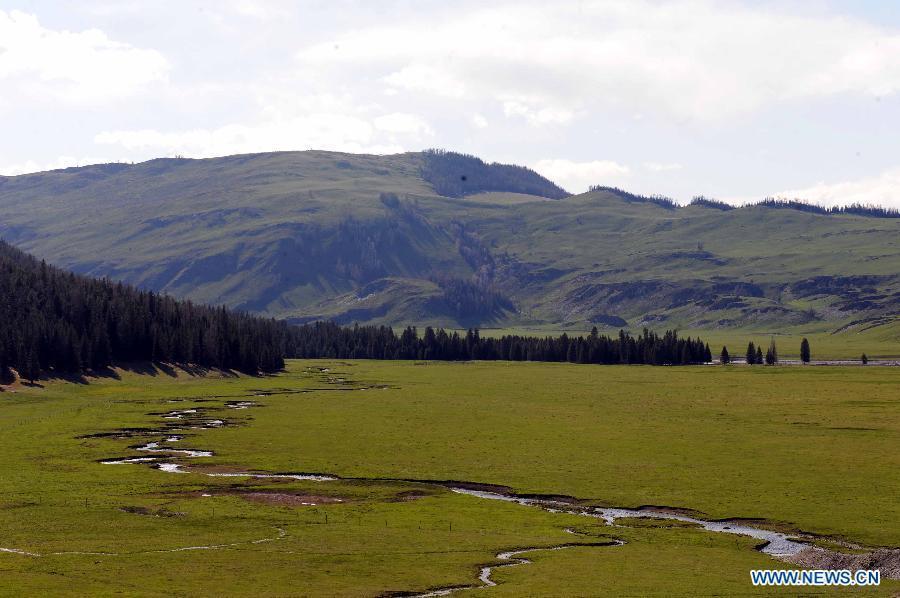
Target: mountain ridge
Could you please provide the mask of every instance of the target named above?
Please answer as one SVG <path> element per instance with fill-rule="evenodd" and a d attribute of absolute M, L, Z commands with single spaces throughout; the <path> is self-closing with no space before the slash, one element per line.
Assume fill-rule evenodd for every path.
<path fill-rule="evenodd" d="M 170 158 L 129 165 L 96 165 L 0 179 L 0 236 L 56 264 L 86 274 L 111 277 L 173 295 L 299 321 L 322 319 L 398 324 L 582 327 L 663 325 L 702 328 L 804 327 L 830 331 L 854 322 L 894 318 L 900 310 L 900 248 L 897 244 L 900 220 L 881 214 L 823 212 L 787 202 L 726 209 L 703 197 L 684 207 L 604 186 L 573 196 L 526 168 L 486 163 L 474 157 L 439 151 L 382 156 L 310 151 L 251 154 L 199 160 Z"/>

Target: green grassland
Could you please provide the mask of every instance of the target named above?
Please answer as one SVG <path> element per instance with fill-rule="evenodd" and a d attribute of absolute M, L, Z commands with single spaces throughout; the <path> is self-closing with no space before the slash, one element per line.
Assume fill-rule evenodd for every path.
<path fill-rule="evenodd" d="M 775 340 L 780 358 L 799 359 L 802 339 L 807 337 L 813 351 L 813 359 L 821 360 L 836 359 L 858 360 L 864 352 L 871 359 L 900 359 L 900 321 L 860 331 L 853 329 L 837 333 L 823 332 L 808 332 L 790 328 L 780 331 L 743 331 L 723 329 L 707 330 L 688 330 L 679 331 L 682 335 L 704 338 L 714 349 L 714 357 L 718 358 L 722 346 L 726 346 L 732 355 L 743 356 L 749 341 L 765 349 L 771 340 Z"/>
<path fill-rule="evenodd" d="M 495 570 L 496 587 L 476 592 L 487 595 L 665 595 L 760 594 L 749 584 L 749 569 L 788 566 L 754 550 L 752 539 L 673 527 L 607 527 L 597 520 L 456 494 L 438 486 L 388 478 L 461 480 L 506 485 L 522 492 L 568 494 L 596 504 L 627 506 L 654 504 L 694 509 L 709 517 L 749 517 L 871 545 L 900 546 L 900 397 L 900 370 L 892 368 L 698 368 L 607 367 L 528 363 L 450 363 L 293 361 L 284 374 L 262 378 L 120 373 L 88 383 L 44 381 L 41 388 L 19 387 L 0 394 L 0 546 L 43 555 L 39 557 L 0 552 L 1 594 L 188 595 L 370 595 L 476 583 L 478 568 L 504 549 L 622 540 L 623 546 L 594 546 L 529 553 L 530 565 Z M 104 465 L 98 459 L 147 455 L 128 448 L 148 439 L 89 437 L 123 428 L 158 427 L 166 410 L 202 407 L 234 424 L 222 428 L 187 431 L 179 446 L 214 450 L 214 457 L 181 460 L 194 470 L 188 474 L 165 473 L 140 464 Z M 214 465 L 218 471 L 323 472 L 356 479 L 322 482 L 204 476 Z M 316 506 L 252 500 L 272 493 L 304 498 Z M 253 400 L 259 405 L 247 410 L 220 409 L 229 400 Z M 886 582 L 873 593 L 895 593 L 897 582 Z"/>
<path fill-rule="evenodd" d="M 900 302 L 900 219 L 826 215 L 762 207 L 723 210 L 699 206 L 672 209 L 605 190 L 555 200 L 503 190 L 444 198 L 423 178 L 421 153 L 373 156 L 311 151 L 258 154 L 201 160 L 161 159 L 134 165 L 100 165 L 0 179 L 0 234 L 8 241 L 59 266 L 98 276 L 108 276 L 191 299 L 300 320 L 319 318 L 393 324 L 589 329 L 594 323 L 639 330 L 642 326 L 765 333 L 790 329 L 799 334 L 830 333 L 849 325 L 854 330 L 896 319 Z M 447 308 L 456 304 L 429 280 L 436 275 L 473 282 L 505 294 L 515 308 L 466 314 Z M 395 195 L 395 201 L 384 201 L 382 193 Z"/>

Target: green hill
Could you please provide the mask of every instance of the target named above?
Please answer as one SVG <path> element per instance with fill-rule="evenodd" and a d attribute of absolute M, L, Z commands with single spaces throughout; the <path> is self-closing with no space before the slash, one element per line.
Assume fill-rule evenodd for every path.
<path fill-rule="evenodd" d="M 709 201 L 683 208 L 606 187 L 574 197 L 529 169 L 485 162 L 445 151 L 376 156 L 311 151 L 245 155 L 202 160 L 160 159 L 138 164 L 97 165 L 0 179 L 0 237 L 59 266 L 95 276 L 107 276 L 173 295 L 301 321 L 330 317 L 341 321 L 538 328 L 641 327 L 814 331 L 857 330 L 895 321 L 900 311 L 900 219 L 850 214 L 827 214 L 774 205 L 724 209 Z"/>

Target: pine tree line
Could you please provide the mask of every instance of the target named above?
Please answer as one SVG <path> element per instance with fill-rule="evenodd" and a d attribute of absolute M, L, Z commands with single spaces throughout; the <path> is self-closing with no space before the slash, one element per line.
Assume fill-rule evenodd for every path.
<path fill-rule="evenodd" d="M 760 202 L 743 204 L 740 208 L 757 207 L 780 209 L 789 209 L 821 215 L 852 215 L 876 218 L 900 218 L 900 209 L 858 203 L 854 203 L 843 206 L 826 207 L 800 200 L 767 197 Z M 630 203 L 652 203 L 669 210 L 678 210 L 681 206 L 672 199 L 662 195 L 653 195 L 647 196 L 628 192 L 616 187 L 597 185 L 589 186 L 589 192 L 609 192 Z M 688 206 L 700 206 L 727 211 L 738 209 L 737 207 L 722 201 L 700 195 L 693 197 Z"/>
<path fill-rule="evenodd" d="M 412 326 L 397 334 L 388 326 L 363 326 L 343 327 L 329 321 L 296 326 L 218 307 L 202 306 L 119 283 L 77 275 L 46 264 L 0 241 L 0 374 L 14 368 L 23 378 L 34 380 L 44 371 L 59 373 L 95 370 L 118 363 L 145 361 L 190 364 L 256 373 L 276 371 L 284 367 L 284 357 L 303 358 L 542 361 L 605 364 L 691 364 L 712 362 L 709 346 L 699 339 L 681 338 L 673 330 L 660 335 L 645 329 L 642 334 L 634 337 L 621 330 L 617 336 L 600 335 L 595 327 L 588 336 L 542 337 L 507 335 L 497 338 L 482 337 L 477 329 L 463 333 L 427 327 L 422 334 Z M 460 302 L 468 291 L 460 289 Z"/>
<path fill-rule="evenodd" d="M 730 211 L 735 209 L 737 207 L 722 201 L 700 195 L 692 198 L 689 206 L 699 206 L 717 209 L 723 211 Z"/>
<path fill-rule="evenodd" d="M 343 327 L 325 321 L 292 328 L 288 345 L 289 354 L 298 358 L 443 360 L 492 360 L 569 362 L 573 363 L 673 365 L 708 363 L 712 361 L 709 346 L 699 339 L 679 338 L 675 330 L 659 335 L 645 329 L 640 336 L 632 336 L 622 331 L 615 337 L 600 335 L 595 327 L 588 336 L 569 337 L 566 333 L 556 337 L 541 337 L 506 335 L 498 338 L 482 337 L 477 329 L 463 333 L 426 327 L 422 336 L 415 327 L 408 327 L 399 335 L 387 326 L 363 326 Z"/>
<path fill-rule="evenodd" d="M 836 215 L 847 214 L 878 218 L 900 218 L 900 210 L 873 205 L 867 205 L 859 203 L 855 203 L 844 206 L 836 206 L 828 208 L 796 199 L 791 200 L 770 197 L 757 204 L 746 204 L 750 207 L 757 205 L 768 208 L 783 208 L 824 215 Z"/>
<path fill-rule="evenodd" d="M 593 185 L 589 187 L 589 192 L 607 192 L 615 195 L 626 202 L 633 203 L 652 203 L 669 210 L 675 210 L 680 207 L 673 199 L 662 195 L 652 195 L 648 196 L 631 193 L 617 187 L 597 185 Z"/>
<path fill-rule="evenodd" d="M 34 380 L 42 371 L 75 372 L 105 367 L 117 362 L 146 361 L 185 363 L 250 372 L 275 371 L 283 367 L 287 326 L 281 323 L 219 308 L 200 306 L 122 284 L 76 275 L 48 265 L 0 241 L 0 373 L 14 367 L 23 378 Z"/>

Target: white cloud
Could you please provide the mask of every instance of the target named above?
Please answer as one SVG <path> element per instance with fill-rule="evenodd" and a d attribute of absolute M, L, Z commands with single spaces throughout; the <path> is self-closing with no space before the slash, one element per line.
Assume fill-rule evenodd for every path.
<path fill-rule="evenodd" d="M 452 98 L 459 98 L 465 95 L 465 86 L 451 74 L 437 67 L 418 64 L 411 64 L 391 73 L 383 78 L 385 82 L 393 86 L 409 91 L 421 91 Z"/>
<path fill-rule="evenodd" d="M 23 162 L 0 165 L 0 176 L 14 176 L 27 173 L 38 172 L 102 163 L 114 162 L 114 160 L 96 157 L 83 157 L 79 158 L 71 156 L 61 156 L 52 161 L 40 162 L 29 160 Z"/>
<path fill-rule="evenodd" d="M 230 124 L 215 128 L 167 132 L 150 129 L 140 130 L 122 130 L 102 132 L 95 137 L 96 143 L 119 146 L 127 150 L 160 155 L 182 154 L 191 157 L 209 157 L 245 153 L 307 149 L 318 149 L 365 153 L 392 153 L 404 150 L 400 145 L 382 142 L 376 138 L 375 128 L 369 121 L 349 115 L 320 113 L 291 119 L 265 122 L 250 125 L 240 124 Z"/>
<path fill-rule="evenodd" d="M 592 184 L 612 184 L 636 189 L 645 184 L 681 197 L 725 182 L 736 196 L 757 188 L 803 187 L 812 180 L 785 178 L 818 171 L 836 158 L 820 147 L 823 125 L 834 138 L 877 139 L 867 152 L 880 161 L 900 146 L 880 132 L 896 128 L 900 105 L 900 26 L 880 24 L 871 8 L 728 0 L 561 0 L 553 5 L 537 0 L 409 4 L 405 2 L 337 4 L 265 0 L 222 0 L 171 19 L 177 1 L 87 0 L 81 3 L 27 3 L 27 12 L 0 10 L 0 162 L 8 172 L 57 166 L 56 155 L 105 156 L 135 160 L 177 153 L 199 157 L 241 152 L 315 148 L 381 153 L 437 146 L 502 156 L 508 161 L 529 164 L 541 156 L 626 157 L 631 169 L 615 162 L 541 161 L 548 174 L 574 191 Z M 787 192 L 821 202 L 836 194 L 864 196 L 869 201 L 894 201 L 891 173 L 858 181 L 835 181 Z M 710 179 L 697 164 L 715 164 L 718 175 Z"/>
<path fill-rule="evenodd" d="M 647 0 L 562 0 L 549 11 L 545 3 L 521 2 L 457 12 L 453 18 L 435 19 L 433 14 L 421 14 L 401 21 L 359 29 L 301 50 L 296 57 L 304 67 L 343 73 L 373 73 L 388 84 L 408 91 L 498 104 L 509 117 L 524 117 L 532 124 L 567 124 L 595 110 L 618 109 L 625 114 L 648 113 L 676 119 L 714 120 L 736 115 L 781 102 L 844 93 L 887 95 L 900 91 L 900 35 L 863 21 L 846 17 L 784 11 L 771 4 L 759 5 L 690 0 L 660 3 Z"/>
<path fill-rule="evenodd" d="M 630 168 L 617 162 L 608 160 L 579 162 L 563 159 L 544 159 L 533 164 L 532 168 L 537 172 L 559 184 L 571 192 L 578 193 L 586 191 L 590 185 L 615 185 L 620 183 L 630 175 Z"/>
<path fill-rule="evenodd" d="M 390 133 L 421 136 L 426 135 L 433 135 L 434 132 L 430 125 L 421 117 L 417 115 L 404 113 L 393 113 L 376 117 L 373 122 L 376 129 Z"/>
<path fill-rule="evenodd" d="M 143 49 L 110 39 L 104 32 L 94 29 L 76 32 L 43 28 L 36 16 L 17 11 L 0 11 L 0 82 L 6 89 L 5 94 L 16 94 L 34 101 L 49 97 L 57 101 L 95 104 L 125 97 L 145 89 L 150 85 L 167 79 L 169 64 L 163 55 L 153 49 Z"/>
<path fill-rule="evenodd" d="M 846 205 L 854 203 L 879 205 L 900 208 L 900 166 L 888 170 L 877 176 L 848 181 L 830 183 L 820 182 L 809 187 L 789 190 L 778 193 L 775 196 L 793 199 L 796 198 L 828 206 Z"/>
<path fill-rule="evenodd" d="M 405 112 L 386 112 L 379 104 L 358 104 L 351 95 L 296 93 L 287 81 L 273 86 L 259 85 L 255 88 L 257 111 L 245 122 L 236 121 L 221 126 L 168 131 L 157 128 L 103 131 L 94 137 L 95 143 L 108 146 L 116 146 L 130 153 L 144 156 L 181 154 L 190 157 L 209 157 L 243 153 L 313 149 L 380 154 L 402 152 L 408 147 L 418 149 L 435 133 L 430 124 L 421 115 Z"/>
<path fill-rule="evenodd" d="M 237 15 L 265 21 L 277 18 L 282 18 L 287 17 L 289 13 L 283 8 L 279 6 L 275 6 L 272 2 L 263 2 L 251 0 L 232 0 L 225 5 L 230 8 Z"/>
<path fill-rule="evenodd" d="M 679 163 L 671 163 L 649 162 L 645 162 L 644 167 L 648 170 L 652 172 L 667 172 L 681 170 L 683 167 L 683 165 Z"/>
<path fill-rule="evenodd" d="M 510 100 L 503 103 L 503 110 L 505 115 L 509 117 L 524 117 L 528 123 L 534 126 L 538 126 L 550 124 L 568 124 L 575 116 L 574 111 L 563 108 L 553 107 L 535 107 L 534 104 L 539 104 L 539 102 L 534 102 L 530 105 L 521 101 Z"/>

